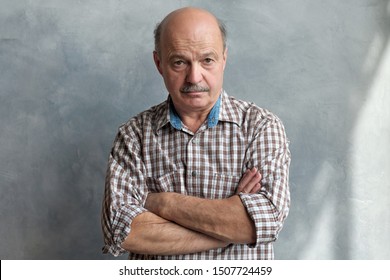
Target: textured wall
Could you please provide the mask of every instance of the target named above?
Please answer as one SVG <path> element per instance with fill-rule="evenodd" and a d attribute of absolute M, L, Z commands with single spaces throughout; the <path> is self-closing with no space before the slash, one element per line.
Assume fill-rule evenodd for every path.
<path fill-rule="evenodd" d="M 255 102 L 279 115 L 284 122 L 290 140 L 293 159 L 290 175 L 292 202 L 290 215 L 276 245 L 276 258 L 281 259 L 383 259 L 390 258 L 390 114 L 390 48 L 389 43 L 390 21 L 390 1 L 369 0 L 325 1 L 298 0 L 286 1 L 150 1 L 89 0 L 85 1 L 26 1 L 0 0 L 0 259 L 98 259 L 111 257 L 101 255 L 102 237 L 100 230 L 100 212 L 108 154 L 118 126 L 133 115 L 164 99 L 167 93 L 152 61 L 152 31 L 156 23 L 172 10 L 184 6 L 193 5 L 209 9 L 226 22 L 229 30 L 229 55 L 224 88 L 232 95 Z"/>

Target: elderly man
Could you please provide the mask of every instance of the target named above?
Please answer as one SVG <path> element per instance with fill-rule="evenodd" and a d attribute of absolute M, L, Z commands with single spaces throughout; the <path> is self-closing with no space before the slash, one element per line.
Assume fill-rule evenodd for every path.
<path fill-rule="evenodd" d="M 287 140 L 282 123 L 275 115 L 250 103 L 233 98 L 223 90 L 223 77 L 227 56 L 225 27 L 215 16 L 204 10 L 193 8 L 183 8 L 170 13 L 156 28 L 154 59 L 157 69 L 163 78 L 169 95 L 166 101 L 139 114 L 120 127 L 109 158 L 102 221 L 105 240 L 104 252 L 109 252 L 116 256 L 129 251 L 129 259 L 273 259 L 273 245 L 288 213 L 290 201 L 288 178 L 290 159 Z"/>

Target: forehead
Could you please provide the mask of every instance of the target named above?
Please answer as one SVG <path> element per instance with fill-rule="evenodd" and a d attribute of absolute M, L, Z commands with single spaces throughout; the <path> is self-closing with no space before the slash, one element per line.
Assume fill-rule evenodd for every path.
<path fill-rule="evenodd" d="M 163 51 L 170 51 L 168 52 L 177 51 L 184 51 L 201 53 L 208 52 L 212 51 L 212 50 L 217 52 L 222 51 L 223 47 L 222 40 L 220 40 L 218 36 L 214 36 L 210 34 L 201 33 L 199 34 L 190 34 L 188 33 L 183 36 L 181 36 L 177 33 L 171 37 L 163 43 Z"/>
<path fill-rule="evenodd" d="M 223 49 L 223 40 L 219 26 L 215 18 L 209 17 L 202 17 L 198 18 L 189 16 L 185 18 L 176 18 L 166 23 L 166 25 L 161 35 L 162 51 L 169 49 L 180 49 L 187 48 L 193 50 L 211 48 L 218 50 L 218 51 Z"/>

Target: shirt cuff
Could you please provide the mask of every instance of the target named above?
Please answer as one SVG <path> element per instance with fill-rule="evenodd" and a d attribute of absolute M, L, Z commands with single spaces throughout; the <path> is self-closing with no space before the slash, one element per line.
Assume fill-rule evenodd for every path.
<path fill-rule="evenodd" d="M 142 207 L 137 206 L 133 205 L 127 205 L 129 206 L 124 206 L 116 213 L 112 222 L 112 226 L 110 231 L 111 233 L 111 238 L 106 239 L 105 245 L 102 249 L 103 253 L 110 253 L 116 257 L 125 253 L 129 253 L 121 247 L 121 245 L 129 234 L 131 230 L 131 224 L 134 218 L 139 215 L 143 213 L 149 211 Z"/>
<path fill-rule="evenodd" d="M 255 247 L 262 243 L 267 243 L 272 242 L 276 240 L 279 229 L 277 218 L 277 210 L 270 201 L 261 194 L 250 194 L 240 193 L 239 195 L 243 204 L 246 209 L 248 214 L 253 221 L 255 225 L 256 231 L 256 243 L 247 245 L 250 247 Z"/>

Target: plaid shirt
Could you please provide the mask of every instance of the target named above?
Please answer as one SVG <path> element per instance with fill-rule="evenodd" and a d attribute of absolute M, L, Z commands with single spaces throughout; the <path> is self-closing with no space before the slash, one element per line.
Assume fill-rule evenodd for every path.
<path fill-rule="evenodd" d="M 272 113 L 253 104 L 238 100 L 223 92 L 206 121 L 195 134 L 189 131 L 181 122 L 175 111 L 170 99 L 136 116 L 120 127 L 109 158 L 103 207 L 102 222 L 105 245 L 102 252 L 109 252 L 116 256 L 125 252 L 120 246 L 131 230 L 131 222 L 138 215 L 146 211 L 144 207 L 148 192 L 175 192 L 208 199 L 223 199 L 233 195 L 244 172 L 253 167 L 257 167 L 262 175 L 261 190 L 256 194 L 239 194 L 244 205 L 256 228 L 257 239 L 255 245 L 232 244 L 226 247 L 192 254 L 167 256 L 128 254 L 130 259 L 273 259 L 273 244 L 288 214 L 290 202 L 288 179 L 290 156 L 287 140 L 282 122 Z"/>

